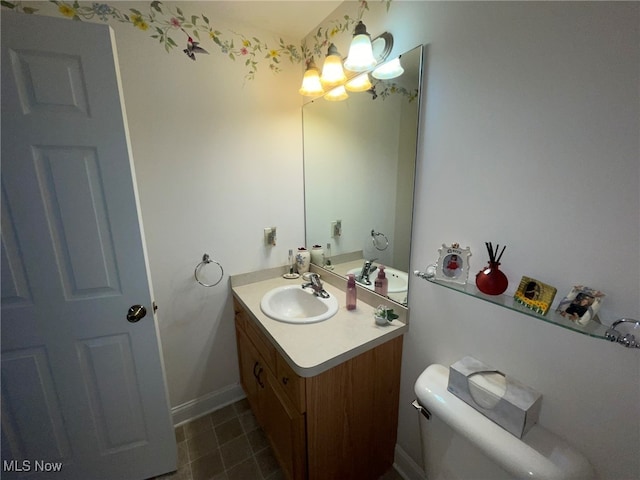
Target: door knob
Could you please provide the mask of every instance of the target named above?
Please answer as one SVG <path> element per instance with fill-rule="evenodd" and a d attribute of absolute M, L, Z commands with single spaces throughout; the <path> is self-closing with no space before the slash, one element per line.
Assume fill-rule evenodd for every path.
<path fill-rule="evenodd" d="M 127 320 L 132 323 L 138 322 L 141 319 L 146 315 L 146 308 L 141 305 L 134 305 L 129 308 L 126 316 Z"/>

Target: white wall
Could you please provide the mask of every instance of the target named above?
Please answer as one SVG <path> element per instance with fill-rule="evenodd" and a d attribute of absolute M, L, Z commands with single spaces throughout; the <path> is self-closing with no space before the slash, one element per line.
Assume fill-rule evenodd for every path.
<path fill-rule="evenodd" d="M 388 13 L 376 2 L 364 18 L 372 35 L 389 29 L 395 35 L 394 55 L 423 42 L 428 50 L 412 246 L 411 269 L 421 269 L 436 260 L 440 244 L 456 242 L 471 247 L 471 278 L 487 260 L 484 241 L 508 245 L 502 261 L 512 292 L 523 274 L 558 287 L 560 297 L 574 284 L 584 284 L 607 292 L 601 317 L 610 322 L 623 315 L 640 319 L 639 53 L 639 5 L 635 3 L 496 2 L 393 2 Z M 398 445 L 417 462 L 421 461 L 417 414 L 411 406 L 414 379 L 430 363 L 449 365 L 469 353 L 541 391 L 544 396 L 540 423 L 565 438 L 586 454 L 603 479 L 640 478 L 640 353 L 579 334 L 467 297 L 413 277 L 410 284 L 411 326 L 405 338 Z M 341 7 L 340 13 L 355 10 L 351 4 Z"/>
<path fill-rule="evenodd" d="M 121 28 L 115 25 L 124 89 L 154 289 L 159 307 L 160 330 L 172 407 L 180 406 L 224 389 L 239 382 L 231 297 L 227 276 L 286 264 L 288 248 L 304 243 L 303 217 L 301 120 L 299 88 L 299 66 L 276 75 L 264 64 L 253 81 L 243 82 L 247 71 L 242 58 L 234 62 L 213 50 L 212 43 L 201 43 L 213 52 L 193 62 L 183 55 L 166 55 L 163 49 L 128 26 Z M 214 2 L 181 3 L 182 11 L 206 14 L 222 32 L 239 31 L 277 45 L 278 35 L 219 18 Z M 194 269 L 206 251 L 225 268 L 225 279 L 219 286 L 208 288 L 198 285 L 193 278 Z M 278 226 L 278 240 L 276 247 L 264 247 L 263 227 Z M 207 266 L 203 274 L 211 271 L 210 281 L 216 281 L 215 266 Z"/>

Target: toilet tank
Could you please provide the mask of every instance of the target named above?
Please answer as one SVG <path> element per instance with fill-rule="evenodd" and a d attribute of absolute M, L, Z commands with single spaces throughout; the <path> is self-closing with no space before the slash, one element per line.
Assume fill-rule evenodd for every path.
<path fill-rule="evenodd" d="M 449 392 L 447 388 L 449 368 L 435 364 L 428 367 L 418 378 L 414 387 L 417 399 L 414 405 L 421 409 L 420 426 L 422 440 L 423 458 L 427 480 L 503 480 L 508 479 L 573 480 L 588 480 L 594 478 L 593 468 L 586 458 L 561 438 L 539 425 L 533 426 L 523 438 L 516 437 Z"/>

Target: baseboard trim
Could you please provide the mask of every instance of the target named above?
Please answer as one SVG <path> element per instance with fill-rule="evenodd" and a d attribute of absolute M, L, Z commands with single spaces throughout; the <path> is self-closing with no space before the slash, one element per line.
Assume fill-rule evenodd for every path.
<path fill-rule="evenodd" d="M 394 464 L 395 470 L 402 476 L 404 480 L 427 480 L 425 473 L 421 467 L 396 443 L 395 449 Z"/>
<path fill-rule="evenodd" d="M 175 407 L 172 407 L 171 412 L 173 424 L 176 427 L 223 407 L 247 397 L 239 384 L 234 384 L 189 401 Z"/>

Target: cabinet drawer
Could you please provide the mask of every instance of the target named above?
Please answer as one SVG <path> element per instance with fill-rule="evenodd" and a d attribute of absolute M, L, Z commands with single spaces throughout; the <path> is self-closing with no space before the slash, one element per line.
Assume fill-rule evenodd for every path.
<path fill-rule="evenodd" d="M 305 391 L 305 379 L 297 375 L 291 368 L 283 357 L 278 354 L 276 358 L 276 376 L 278 384 L 290 399 L 292 403 L 300 413 L 304 413 L 306 410 Z"/>

